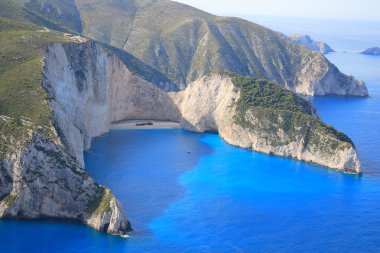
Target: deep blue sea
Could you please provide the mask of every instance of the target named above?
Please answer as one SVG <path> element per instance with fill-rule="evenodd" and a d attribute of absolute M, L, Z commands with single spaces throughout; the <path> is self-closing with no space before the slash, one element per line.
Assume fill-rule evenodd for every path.
<path fill-rule="evenodd" d="M 343 71 L 366 81 L 371 95 L 368 99 L 330 97 L 312 99 L 322 119 L 348 134 L 356 143 L 363 166 L 364 176 L 346 175 L 323 168 L 287 159 L 257 153 L 230 146 L 214 134 L 197 134 L 179 130 L 114 131 L 95 140 L 91 150 L 85 154 L 87 171 L 98 181 L 110 187 L 123 204 L 135 230 L 127 240 L 95 231 L 83 225 L 43 221 L 33 222 L 0 220 L 0 252 L 170 252 L 338 252 L 356 252 L 380 253 L 380 57 L 363 56 L 356 53 L 371 46 L 380 46 L 380 27 L 367 22 L 337 21 L 328 21 L 302 20 L 251 19 L 285 33 L 308 33 L 316 39 L 325 40 L 339 52 L 326 56 Z"/>

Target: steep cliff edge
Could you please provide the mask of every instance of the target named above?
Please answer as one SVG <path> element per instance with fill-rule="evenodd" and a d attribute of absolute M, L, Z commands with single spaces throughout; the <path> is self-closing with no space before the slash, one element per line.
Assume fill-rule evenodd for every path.
<path fill-rule="evenodd" d="M 83 156 L 83 151 L 89 149 L 93 138 L 108 132 L 111 124 L 120 120 L 137 119 L 152 119 L 178 121 L 180 117 L 179 111 L 166 93 L 152 84 L 130 72 L 120 59 L 108 52 L 98 44 L 92 41 L 80 44 L 67 44 L 57 43 L 49 45 L 44 53 L 45 57 L 43 85 L 50 96 L 49 104 L 53 112 L 53 123 L 58 130 L 67 147 L 71 150 L 71 153 L 81 165 L 84 165 Z"/>
<path fill-rule="evenodd" d="M 320 165 L 348 173 L 360 173 L 360 163 L 354 145 L 348 137 L 322 122 L 315 116 L 313 108 L 309 103 L 275 84 L 270 82 L 249 77 L 229 76 L 214 74 L 191 83 L 186 90 L 176 94 L 171 94 L 178 105 L 182 114 L 181 124 L 184 128 L 194 131 L 202 132 L 207 131 L 217 131 L 221 137 L 231 144 L 269 154 L 292 158 Z"/>
<path fill-rule="evenodd" d="M 41 85 L 43 66 L 41 51 L 53 42 L 69 43 L 62 33 L 47 30 L 29 23 L 18 22 L 11 20 L 0 19 L 0 157 L 0 218 L 51 219 L 68 219 L 78 221 L 91 226 L 96 229 L 114 234 L 124 235 L 130 228 L 121 204 L 117 201 L 109 189 L 94 182 L 72 155 L 68 147 L 61 140 L 51 122 L 51 109 L 48 105 L 47 100 L 48 96 Z"/>
<path fill-rule="evenodd" d="M 14 122 L 12 118 L 0 117 L 0 129 L 2 144 L 11 147 L 1 161 L 0 186 L 0 217 L 7 218 L 42 219 L 49 218 L 75 220 L 80 221 L 98 230 L 118 235 L 125 235 L 131 228 L 121 205 L 112 194 L 109 189 L 94 182 L 91 178 L 68 152 L 60 142 L 58 137 L 53 135 L 46 136 L 46 131 L 54 132 L 53 128 L 45 129 L 45 133 L 24 119 L 21 123 Z M 17 133 L 17 137 L 8 135 L 10 131 Z"/>

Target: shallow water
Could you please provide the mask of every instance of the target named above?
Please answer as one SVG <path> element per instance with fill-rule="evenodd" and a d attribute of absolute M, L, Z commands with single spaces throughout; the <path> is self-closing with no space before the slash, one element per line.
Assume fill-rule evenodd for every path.
<path fill-rule="evenodd" d="M 379 156 L 380 132 L 380 57 L 363 56 L 352 52 L 347 53 L 339 52 L 327 56 L 345 72 L 367 81 L 372 98 L 366 99 L 329 97 L 312 99 L 322 119 L 348 134 L 357 146 L 365 173 L 362 177 L 343 174 L 315 166 L 287 159 L 270 156 L 236 148 L 224 143 L 218 136 L 211 134 L 196 134 L 179 130 L 116 131 L 95 140 L 91 151 L 85 154 L 87 169 L 96 180 L 109 186 L 123 204 L 135 230 L 128 240 L 97 232 L 79 224 L 67 224 L 52 222 L 33 222 L 0 220 L 0 248 L 2 252 L 234 252 L 380 252 L 380 160 Z M 336 45 L 341 45 L 342 34 L 338 34 Z M 351 48 L 356 51 L 359 46 L 355 42 Z M 362 41 L 369 41 L 372 37 L 365 37 Z M 349 44 L 340 47 L 347 48 Z"/>

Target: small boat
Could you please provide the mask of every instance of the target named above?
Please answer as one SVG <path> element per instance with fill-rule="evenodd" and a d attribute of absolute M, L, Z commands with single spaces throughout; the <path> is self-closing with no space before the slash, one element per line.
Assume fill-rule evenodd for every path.
<path fill-rule="evenodd" d="M 155 123 L 151 122 L 145 122 L 141 123 L 136 123 L 136 126 L 151 126 Z"/>

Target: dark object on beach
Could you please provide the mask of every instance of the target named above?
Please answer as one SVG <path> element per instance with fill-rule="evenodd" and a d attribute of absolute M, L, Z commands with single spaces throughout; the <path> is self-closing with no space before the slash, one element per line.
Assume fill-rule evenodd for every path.
<path fill-rule="evenodd" d="M 146 122 L 142 123 L 137 123 L 136 126 L 151 126 L 155 123 L 151 122 Z"/>

